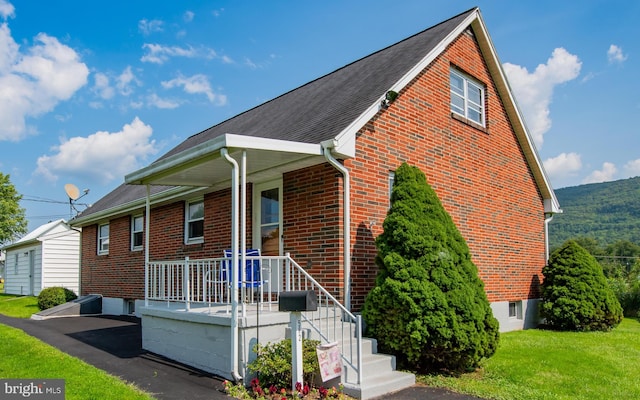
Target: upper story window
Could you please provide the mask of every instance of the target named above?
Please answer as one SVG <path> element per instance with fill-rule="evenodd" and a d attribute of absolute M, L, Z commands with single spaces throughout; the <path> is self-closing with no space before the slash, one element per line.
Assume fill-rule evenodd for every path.
<path fill-rule="evenodd" d="M 485 127 L 485 91 L 483 85 L 457 70 L 451 67 L 450 75 L 451 111 L 465 118 L 470 121 Z"/>
<path fill-rule="evenodd" d="M 103 224 L 98 226 L 98 240 L 97 253 L 100 255 L 109 254 L 109 223 Z"/>
<path fill-rule="evenodd" d="M 137 216 L 133 216 L 131 220 L 131 248 L 133 251 L 137 250 L 141 250 L 143 247 L 143 239 L 144 223 L 144 219 L 142 215 Z"/>
<path fill-rule="evenodd" d="M 185 243 L 201 243 L 204 238 L 204 200 L 197 200 L 195 201 L 191 201 L 186 203 L 185 228 Z"/>

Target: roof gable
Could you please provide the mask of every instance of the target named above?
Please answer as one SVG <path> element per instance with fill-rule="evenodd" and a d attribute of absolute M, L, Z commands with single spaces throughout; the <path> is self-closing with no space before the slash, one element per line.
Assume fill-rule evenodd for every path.
<path fill-rule="evenodd" d="M 332 141 L 333 153 L 342 157 L 353 156 L 356 132 L 379 111 L 381 101 L 389 89 L 398 92 L 407 85 L 465 29 L 472 27 L 504 104 L 521 146 L 545 201 L 545 211 L 560 212 L 558 203 L 517 106 L 478 8 L 473 8 L 399 42 L 358 60 L 282 95 L 189 137 L 146 168 L 151 170 L 156 165 L 160 168 L 170 164 L 165 161 L 175 159 L 212 141 L 226 136 L 245 137 L 249 141 L 259 138 L 301 143 L 318 144 Z M 97 202 L 78 217 L 84 223 L 92 220 L 91 215 L 103 218 L 111 214 L 109 210 L 122 212 L 128 205 L 139 207 L 147 192 L 142 186 L 123 184 Z M 172 193 L 171 186 L 152 186 L 152 194 L 157 199 L 161 198 L 163 192 Z"/>
<path fill-rule="evenodd" d="M 21 238 L 15 242 L 11 244 L 4 247 L 5 250 L 9 249 L 30 243 L 36 242 L 42 237 L 48 235 L 66 231 L 71 230 L 70 226 L 66 223 L 64 219 L 59 219 L 42 225 L 38 227 Z"/>

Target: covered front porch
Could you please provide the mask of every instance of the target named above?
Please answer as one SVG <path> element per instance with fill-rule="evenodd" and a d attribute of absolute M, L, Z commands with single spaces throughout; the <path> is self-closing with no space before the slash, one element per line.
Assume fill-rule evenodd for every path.
<path fill-rule="evenodd" d="M 376 341 L 362 338 L 362 318 L 349 311 L 287 254 L 283 256 L 240 256 L 240 264 L 232 264 L 232 257 L 191 260 L 151 261 L 146 266 L 145 305 L 137 311 L 142 318 L 143 348 L 150 351 L 235 381 L 246 380 L 251 375 L 246 366 L 255 358 L 254 345 L 279 341 L 290 336 L 290 313 L 277 311 L 281 293 L 293 291 L 314 291 L 318 301 L 318 311 L 302 312 L 302 337 L 318 340 L 324 344 L 336 344 L 340 350 L 344 367 L 341 379 L 326 384 L 336 386 L 341 382 L 349 394 L 362 398 L 361 384 L 363 380 L 363 354 L 374 354 Z M 234 265 L 246 266 L 236 273 L 228 268 Z"/>

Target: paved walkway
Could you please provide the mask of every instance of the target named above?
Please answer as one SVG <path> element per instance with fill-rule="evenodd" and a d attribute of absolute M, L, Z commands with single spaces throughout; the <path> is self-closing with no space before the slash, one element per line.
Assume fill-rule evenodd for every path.
<path fill-rule="evenodd" d="M 142 350 L 141 327 L 139 318 L 124 316 L 91 316 L 60 318 L 41 320 L 19 319 L 0 315 L 0 323 L 14 327 L 96 367 L 134 384 L 160 400 L 196 400 L 200 399 L 217 400 L 230 400 L 223 390 L 223 379 L 218 377 Z M 399 392 L 384 396 L 384 400 L 472 400 L 478 398 L 449 392 L 444 390 L 417 385 Z"/>

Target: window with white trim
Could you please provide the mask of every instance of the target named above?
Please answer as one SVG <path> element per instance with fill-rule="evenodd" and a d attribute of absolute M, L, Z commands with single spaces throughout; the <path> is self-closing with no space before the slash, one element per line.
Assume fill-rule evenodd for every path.
<path fill-rule="evenodd" d="M 109 223 L 105 224 L 98 225 L 97 252 L 100 255 L 104 255 L 109 253 Z"/>
<path fill-rule="evenodd" d="M 509 318 L 518 319 L 522 319 L 522 301 L 513 301 L 508 303 L 508 308 Z"/>
<path fill-rule="evenodd" d="M 485 92 L 484 85 L 474 80 L 470 77 L 451 67 L 450 72 L 450 88 L 451 98 L 450 103 L 452 112 L 461 116 L 470 121 L 485 127 Z"/>
<path fill-rule="evenodd" d="M 185 225 L 185 243 L 201 243 L 204 239 L 204 200 L 197 200 L 195 201 L 186 202 Z"/>
<path fill-rule="evenodd" d="M 141 215 L 137 216 L 133 216 L 131 220 L 131 250 L 134 251 L 142 250 L 143 248 L 144 217 Z"/>
<path fill-rule="evenodd" d="M 388 182 L 388 186 L 389 204 L 389 208 L 391 205 L 391 198 L 393 190 L 393 186 L 395 181 L 395 173 L 394 171 L 390 171 L 389 173 Z"/>
<path fill-rule="evenodd" d="M 15 255 L 14 253 L 14 274 L 18 275 L 18 268 L 19 256 L 17 252 Z"/>

